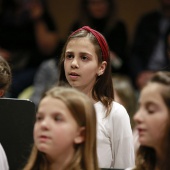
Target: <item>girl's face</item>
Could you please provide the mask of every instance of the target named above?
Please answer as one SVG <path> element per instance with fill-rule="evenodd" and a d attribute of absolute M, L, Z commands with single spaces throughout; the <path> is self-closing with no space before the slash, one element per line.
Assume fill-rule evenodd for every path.
<path fill-rule="evenodd" d="M 104 61 L 103 63 L 99 65 L 98 62 L 98 57 L 95 51 L 94 45 L 92 44 L 88 38 L 84 37 L 85 38 L 80 38 L 72 39 L 68 44 L 66 48 L 64 64 L 65 74 L 67 80 L 71 86 L 76 88 L 84 92 L 89 94 L 91 91 L 97 78 L 98 74 L 102 75 L 104 71 L 105 67 Z"/>
<path fill-rule="evenodd" d="M 134 117 L 134 121 L 135 121 L 137 125 L 137 129 L 139 133 L 139 142 L 143 145 L 155 148 L 155 149 L 160 147 L 162 141 L 164 136 L 165 130 L 169 117 L 168 110 L 165 104 L 161 95 L 161 91 L 163 90 L 164 86 L 157 83 L 149 83 L 141 92 L 139 100 L 139 108 L 137 112 Z"/>
<path fill-rule="evenodd" d="M 81 129 L 77 124 L 75 120 L 66 106 L 61 100 L 53 98 L 49 96 L 48 96 L 41 100 L 36 116 L 36 120 L 34 128 L 34 138 L 35 144 L 39 151 L 45 153 L 50 160 L 61 161 L 67 161 L 73 155 L 74 151 L 74 145 L 83 142 L 84 137 L 80 136 Z"/>

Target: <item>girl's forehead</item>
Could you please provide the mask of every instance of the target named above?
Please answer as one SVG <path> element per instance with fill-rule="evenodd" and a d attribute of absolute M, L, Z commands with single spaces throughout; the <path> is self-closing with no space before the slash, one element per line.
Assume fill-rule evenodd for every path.
<path fill-rule="evenodd" d="M 92 43 L 89 37 L 78 37 L 74 38 L 71 38 L 68 42 L 68 44 L 73 43 L 82 42 L 89 43 L 93 44 Z"/>
<path fill-rule="evenodd" d="M 148 83 L 142 90 L 140 96 L 140 100 L 146 100 L 144 101 L 153 100 L 159 101 L 157 100 L 164 100 L 162 99 L 162 95 L 161 95 L 163 90 L 165 90 L 163 85 L 162 85 L 158 83 Z"/>
<path fill-rule="evenodd" d="M 66 47 L 65 52 L 70 52 L 74 51 L 86 53 L 93 53 L 93 56 L 96 52 L 96 48 L 95 45 L 91 42 L 89 38 L 85 37 L 80 37 L 82 38 L 77 38 L 71 39 L 68 43 Z"/>
<path fill-rule="evenodd" d="M 141 90 L 143 91 L 147 91 L 145 90 L 149 91 L 154 92 L 152 91 L 157 91 L 158 93 L 163 89 L 163 85 L 160 84 L 155 82 L 150 82 Z"/>

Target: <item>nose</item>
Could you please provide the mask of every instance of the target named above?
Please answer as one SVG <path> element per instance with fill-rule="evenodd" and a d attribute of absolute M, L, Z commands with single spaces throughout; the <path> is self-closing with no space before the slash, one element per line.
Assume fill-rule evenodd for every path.
<path fill-rule="evenodd" d="M 74 58 L 71 63 L 71 68 L 79 68 L 78 60 L 75 58 Z"/>
<path fill-rule="evenodd" d="M 141 111 L 139 109 L 135 114 L 133 118 L 134 122 L 137 124 L 141 123 L 143 118 L 142 115 Z"/>
<path fill-rule="evenodd" d="M 40 125 L 41 129 L 45 130 L 49 129 L 50 122 L 49 124 L 48 119 L 43 119 L 40 123 Z"/>

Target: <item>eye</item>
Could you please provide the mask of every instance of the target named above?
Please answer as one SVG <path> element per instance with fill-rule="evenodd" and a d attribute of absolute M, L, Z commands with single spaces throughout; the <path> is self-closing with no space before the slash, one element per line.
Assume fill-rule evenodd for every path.
<path fill-rule="evenodd" d="M 66 54 L 65 57 L 67 59 L 72 59 L 74 56 L 71 54 Z"/>
<path fill-rule="evenodd" d="M 81 58 L 83 61 L 87 61 L 89 59 L 87 55 L 82 55 Z"/>
<path fill-rule="evenodd" d="M 43 116 L 37 114 L 36 117 L 36 122 L 41 121 L 43 118 Z"/>
<path fill-rule="evenodd" d="M 147 107 L 147 112 L 150 114 L 154 114 L 156 112 L 156 108 L 154 106 L 151 106 Z"/>
<path fill-rule="evenodd" d="M 156 111 L 152 109 L 148 109 L 148 113 L 151 114 L 152 114 Z"/>
<path fill-rule="evenodd" d="M 61 115 L 55 115 L 54 118 L 55 121 L 62 121 L 63 119 Z"/>

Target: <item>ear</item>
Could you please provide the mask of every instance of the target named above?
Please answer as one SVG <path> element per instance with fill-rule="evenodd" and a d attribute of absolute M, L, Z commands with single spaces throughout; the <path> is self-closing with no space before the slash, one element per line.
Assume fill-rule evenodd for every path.
<path fill-rule="evenodd" d="M 4 94 L 4 90 L 0 90 L 0 96 L 1 98 Z"/>
<path fill-rule="evenodd" d="M 99 67 L 97 75 L 100 76 L 104 73 L 105 69 L 106 69 L 107 63 L 106 61 L 103 61 Z"/>
<path fill-rule="evenodd" d="M 78 131 L 77 135 L 74 140 L 74 143 L 77 144 L 83 143 L 85 139 L 85 127 L 80 127 Z"/>

